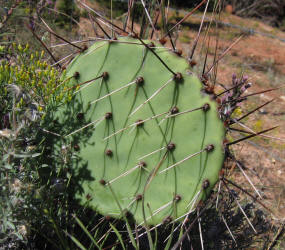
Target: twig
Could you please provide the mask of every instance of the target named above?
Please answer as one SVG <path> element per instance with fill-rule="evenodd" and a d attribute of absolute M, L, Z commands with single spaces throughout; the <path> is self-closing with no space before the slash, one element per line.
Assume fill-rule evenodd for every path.
<path fill-rule="evenodd" d="M 267 250 L 269 250 L 273 249 L 273 248 L 275 245 L 278 239 L 283 235 L 285 231 L 284 230 L 285 223 L 283 222 L 281 226 L 279 228 L 276 234 L 268 247 Z"/>

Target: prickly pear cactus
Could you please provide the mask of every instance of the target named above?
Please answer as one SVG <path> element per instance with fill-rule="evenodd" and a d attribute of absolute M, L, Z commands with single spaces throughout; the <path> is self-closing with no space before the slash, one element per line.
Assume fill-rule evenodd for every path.
<path fill-rule="evenodd" d="M 190 212 L 200 200 L 205 198 L 218 179 L 219 172 L 224 162 L 223 142 L 225 130 L 217 110 L 217 104 L 211 97 L 202 91 L 202 84 L 193 73 L 186 60 L 158 43 L 131 38 L 121 38 L 116 41 L 99 41 L 76 57 L 68 67 L 65 79 L 70 81 L 70 88 L 74 89 L 74 100 L 68 105 L 63 107 L 57 112 L 58 120 L 63 125 L 61 142 L 73 145 L 77 155 L 84 159 L 91 178 L 82 183 L 83 193 L 77 194 L 82 203 L 86 202 L 97 211 L 104 215 L 121 218 L 126 211 L 133 216 L 138 224 L 158 224 L 177 219 Z M 87 139 L 81 140 L 81 136 Z"/>

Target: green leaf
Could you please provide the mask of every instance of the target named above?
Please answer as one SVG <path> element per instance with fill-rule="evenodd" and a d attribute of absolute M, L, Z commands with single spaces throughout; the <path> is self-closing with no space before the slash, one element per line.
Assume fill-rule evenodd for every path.
<path fill-rule="evenodd" d="M 21 240 L 23 240 L 23 236 L 17 232 L 13 233 Z"/>
<path fill-rule="evenodd" d="M 71 235 L 66 231 L 65 233 L 69 236 L 74 243 L 82 250 L 87 250 L 75 237 Z"/>
<path fill-rule="evenodd" d="M 16 229 L 15 225 L 11 222 L 9 221 L 7 221 L 6 224 L 10 229 L 15 230 Z"/>
<path fill-rule="evenodd" d="M 47 164 L 41 164 L 43 165 L 39 166 L 39 170 L 41 168 L 50 168 L 51 166 Z"/>
<path fill-rule="evenodd" d="M 41 153 L 37 153 L 31 154 L 21 153 L 23 154 L 13 154 L 15 158 L 28 158 L 29 157 L 34 158 L 40 155 L 41 155 Z"/>
<path fill-rule="evenodd" d="M 4 168 L 8 170 L 12 169 L 12 165 L 10 164 L 6 164 L 5 163 Z"/>
<path fill-rule="evenodd" d="M 5 154 L 2 159 L 2 161 L 6 161 L 8 159 L 9 155 L 10 154 Z"/>
<path fill-rule="evenodd" d="M 77 223 L 81 228 L 87 235 L 93 243 L 98 249 L 102 249 L 100 247 L 92 236 L 89 232 L 88 229 L 87 229 L 76 215 L 74 215 L 74 217 Z"/>
<path fill-rule="evenodd" d="M 113 230 L 117 236 L 120 242 L 123 249 L 125 250 L 126 249 L 123 242 L 122 237 L 121 235 L 115 227 L 116 226 L 113 226 L 110 222 L 110 225 Z"/>
<path fill-rule="evenodd" d="M 123 210 L 113 190 L 109 184 L 108 186 L 119 208 L 121 213 L 123 216 L 126 222 L 126 224 L 127 230 L 131 240 L 132 244 L 136 250 L 137 248 L 138 250 L 137 244 L 136 246 L 136 242 L 132 233 L 132 231 L 130 227 L 129 223 L 123 212 Z"/>

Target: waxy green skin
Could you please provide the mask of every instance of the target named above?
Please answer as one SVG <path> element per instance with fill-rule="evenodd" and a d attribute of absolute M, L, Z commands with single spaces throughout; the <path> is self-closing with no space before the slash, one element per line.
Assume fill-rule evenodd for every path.
<path fill-rule="evenodd" d="M 81 127 L 91 122 L 100 119 L 96 127 L 91 126 L 65 138 L 71 142 L 76 139 L 80 149 L 76 154 L 86 161 L 89 172 L 93 180 L 87 180 L 82 183 L 84 194 L 76 194 L 82 203 L 88 201 L 88 205 L 103 215 L 109 215 L 113 217 L 122 218 L 121 209 L 126 209 L 132 213 L 137 223 L 143 223 L 145 219 L 147 224 L 158 225 L 168 216 L 177 218 L 188 212 L 190 208 L 189 203 L 198 192 L 202 190 L 198 200 L 204 199 L 217 181 L 219 173 L 224 161 L 224 155 L 222 143 L 225 135 L 225 130 L 222 122 L 219 118 L 216 102 L 203 92 L 200 80 L 192 73 L 186 60 L 155 42 L 154 50 L 172 71 L 182 73 L 183 81 L 172 80 L 154 97 L 145 104 L 134 114 L 128 117 L 136 108 L 150 97 L 163 85 L 173 78 L 173 74 L 159 61 L 157 57 L 137 39 L 127 38 L 119 38 L 120 42 L 111 42 L 105 41 L 97 42 L 74 59 L 67 69 L 66 79 L 71 76 L 70 87 L 92 79 L 107 71 L 108 76 L 81 86 L 81 90 L 74 94 L 74 102 L 83 104 L 79 111 L 85 115 Z M 168 118 L 161 122 L 169 113 L 147 121 L 141 126 L 133 126 L 105 140 L 103 139 L 139 120 L 144 120 L 159 114 L 167 112 L 176 105 L 180 112 L 198 108 L 198 110 Z M 144 83 L 142 87 L 135 83 L 93 104 L 91 102 L 135 80 L 138 77 L 143 77 Z M 167 171 L 160 173 L 164 169 L 203 149 L 210 144 L 214 145 L 214 149 L 210 152 L 204 151 Z M 68 106 L 58 111 L 59 120 L 64 124 L 71 121 L 63 113 Z M 121 177 L 112 182 L 112 180 L 138 165 L 142 160 L 146 167 L 138 167 L 129 174 Z M 173 151 L 167 150 L 166 145 L 171 142 L 176 145 Z M 88 130 L 88 139 L 84 143 L 80 141 L 80 135 L 86 135 Z M 207 103 L 211 106 L 207 113 L 200 108 Z M 142 202 L 138 197 L 143 194 L 145 217 L 143 216 Z M 139 158 L 163 147 L 165 148 L 142 159 Z M 204 180 L 208 180 L 210 184 L 208 188 L 202 189 Z M 104 119 L 106 112 L 112 112 L 112 119 Z M 108 149 L 112 151 L 112 157 L 105 154 Z M 182 198 L 178 201 L 173 201 L 176 195 Z M 76 79 L 72 76 L 78 71 Z M 86 195 L 90 195 L 91 199 L 87 200 Z M 102 185 L 103 179 L 107 185 Z M 121 208 L 117 205 L 116 199 L 119 203 Z M 72 130 L 64 132 L 69 134 Z"/>

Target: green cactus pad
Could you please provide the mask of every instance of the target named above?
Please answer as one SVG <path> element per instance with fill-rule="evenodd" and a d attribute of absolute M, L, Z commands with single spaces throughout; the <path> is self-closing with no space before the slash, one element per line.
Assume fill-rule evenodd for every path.
<path fill-rule="evenodd" d="M 63 138 L 62 143 L 67 141 L 77 146 L 75 154 L 85 161 L 91 177 L 82 183 L 83 192 L 76 194 L 83 204 L 87 202 L 89 206 L 104 215 L 121 218 L 123 209 L 131 213 L 138 224 L 160 224 L 167 218 L 176 219 L 189 212 L 193 202 L 197 204 L 199 200 L 204 199 L 217 181 L 224 160 L 223 143 L 225 130 L 217 110 L 217 103 L 202 91 L 202 85 L 198 78 L 192 73 L 186 60 L 157 43 L 151 45 L 153 50 L 169 68 L 169 69 L 158 59 L 156 55 L 139 40 L 130 38 L 122 38 L 115 42 L 103 41 L 97 42 L 74 59 L 67 69 L 66 79 L 70 78 L 70 86 L 77 86 L 72 102 L 57 112 L 58 120 L 64 125 L 62 130 Z M 151 41 L 143 41 L 147 44 Z"/>

